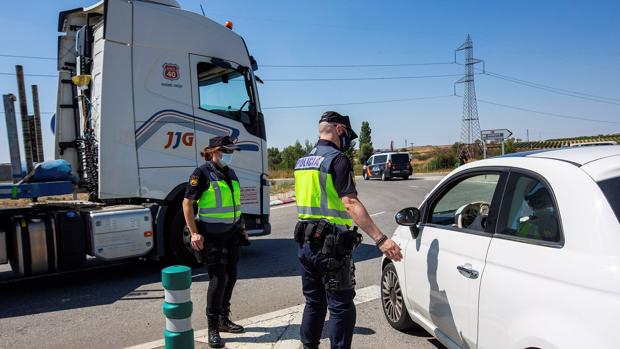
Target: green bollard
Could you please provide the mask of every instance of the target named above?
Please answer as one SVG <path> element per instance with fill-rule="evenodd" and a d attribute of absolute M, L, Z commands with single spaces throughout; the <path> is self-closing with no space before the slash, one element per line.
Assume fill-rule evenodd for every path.
<path fill-rule="evenodd" d="M 163 313 L 166 318 L 166 328 L 163 333 L 166 349 L 194 349 L 194 333 L 191 323 L 191 317 L 193 306 L 191 300 L 191 268 L 185 266 L 177 265 L 168 267 L 162 270 L 162 284 L 165 294 L 165 300 L 163 304 Z"/>

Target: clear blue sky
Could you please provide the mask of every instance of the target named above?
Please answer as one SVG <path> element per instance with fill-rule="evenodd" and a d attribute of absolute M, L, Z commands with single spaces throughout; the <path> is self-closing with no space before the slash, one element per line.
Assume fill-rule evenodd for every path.
<path fill-rule="evenodd" d="M 475 56 L 485 60 L 488 71 L 551 86 L 611 98 L 602 103 L 555 94 L 484 75 L 475 76 L 478 99 L 556 114 L 617 122 L 613 123 L 592 122 L 555 117 L 478 103 L 481 129 L 508 128 L 519 138 L 526 138 L 526 128 L 533 139 L 620 132 L 620 1 L 429 1 L 300 1 L 180 0 L 185 9 L 198 12 L 202 3 L 208 16 L 219 22 L 232 20 L 260 65 L 329 65 L 452 62 L 455 48 L 464 41 L 468 32 L 473 36 Z M 392 139 L 401 148 L 406 141 L 418 144 L 449 144 L 459 139 L 462 99 L 456 96 L 435 99 L 388 103 L 290 109 L 265 109 L 269 145 L 281 147 L 296 141 L 316 138 L 316 121 L 323 111 L 332 109 L 351 116 L 356 129 L 365 119 L 371 123 L 374 147 L 387 147 Z M 421 79 L 301 82 L 267 82 L 259 87 L 263 107 L 326 104 L 451 95 L 456 77 Z M 3 34 L 0 54 L 55 56 L 58 11 L 95 3 L 83 0 L 24 0 L 7 2 L 0 14 L 0 30 Z M 285 68 L 261 67 L 257 73 L 263 79 L 294 78 L 374 77 L 460 74 L 464 69 L 461 65 L 443 65 L 370 68 Z M 14 64 L 23 64 L 27 74 L 55 74 L 55 61 L 17 59 L 0 57 L 0 72 L 14 72 Z M 56 79 L 28 76 L 26 84 L 39 84 L 42 111 L 55 111 Z M 4 116 L 0 113 L 0 163 L 9 161 Z M 53 154 L 53 137 L 49 129 L 50 114 L 43 114 L 47 159 Z M 0 94 L 16 93 L 15 77 L 0 75 Z"/>

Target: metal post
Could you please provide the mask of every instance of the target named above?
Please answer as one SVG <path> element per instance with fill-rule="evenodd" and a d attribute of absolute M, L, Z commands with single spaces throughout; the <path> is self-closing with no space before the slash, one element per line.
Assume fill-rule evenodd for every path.
<path fill-rule="evenodd" d="M 7 136 L 9 145 L 9 151 L 11 163 L 13 184 L 17 182 L 22 178 L 21 160 L 15 112 L 14 104 L 16 97 L 10 93 L 3 96 L 7 132 Z"/>
<path fill-rule="evenodd" d="M 44 162 L 44 155 L 42 139 L 41 122 L 41 118 L 39 105 L 38 86 L 36 85 L 31 85 L 32 93 L 34 114 L 34 118 L 32 119 L 34 126 L 34 132 L 33 139 L 36 143 L 37 158 L 36 161 L 39 162 Z"/>
<path fill-rule="evenodd" d="M 487 157 L 487 147 L 486 140 L 481 141 L 483 142 L 483 159 L 486 159 Z"/>
<path fill-rule="evenodd" d="M 503 156 L 504 154 L 504 145 L 505 141 L 503 138 L 501 144 L 501 150 Z"/>
<path fill-rule="evenodd" d="M 186 266 L 175 265 L 162 270 L 162 284 L 165 294 L 165 300 L 163 306 L 163 312 L 166 318 L 166 327 L 163 333 L 165 345 L 166 349 L 194 349 L 194 333 L 191 323 L 191 317 L 193 306 L 191 299 L 191 269 Z"/>
<path fill-rule="evenodd" d="M 30 122 L 27 109 L 27 104 L 25 92 L 23 68 L 21 65 L 15 65 L 17 81 L 19 98 L 19 102 L 22 125 L 22 131 L 24 147 L 26 166 L 27 172 L 30 173 L 33 168 L 33 154 Z"/>

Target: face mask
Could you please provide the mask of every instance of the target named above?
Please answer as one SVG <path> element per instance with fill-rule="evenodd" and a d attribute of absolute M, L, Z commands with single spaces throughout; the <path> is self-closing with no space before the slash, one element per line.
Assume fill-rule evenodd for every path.
<path fill-rule="evenodd" d="M 232 153 L 228 154 L 226 153 L 222 153 L 221 163 L 225 165 L 225 166 L 229 166 L 232 163 L 233 159 L 233 155 Z"/>
<path fill-rule="evenodd" d="M 351 140 L 350 139 L 346 134 L 343 134 L 339 136 L 340 140 L 341 147 L 340 147 L 342 151 L 346 151 L 350 148 L 351 144 Z"/>

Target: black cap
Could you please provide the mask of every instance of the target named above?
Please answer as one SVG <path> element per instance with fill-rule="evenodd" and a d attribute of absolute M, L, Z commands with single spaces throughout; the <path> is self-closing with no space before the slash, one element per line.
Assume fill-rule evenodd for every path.
<path fill-rule="evenodd" d="M 209 139 L 209 148 L 211 148 L 220 147 L 230 151 L 239 150 L 239 146 L 234 143 L 230 136 L 218 136 Z"/>
<path fill-rule="evenodd" d="M 323 113 L 318 123 L 325 122 L 340 124 L 345 125 L 348 129 L 350 133 L 351 141 L 359 137 L 352 128 L 350 123 L 349 116 L 344 116 L 334 111 L 328 111 Z"/>

